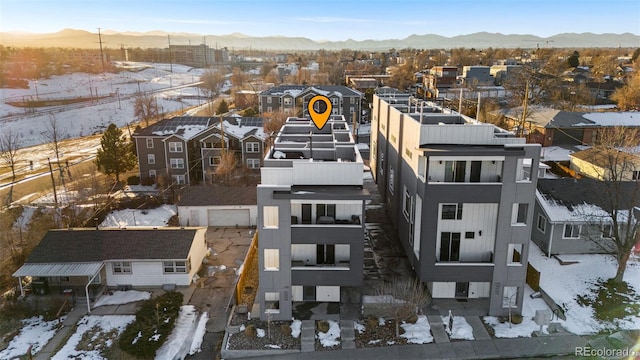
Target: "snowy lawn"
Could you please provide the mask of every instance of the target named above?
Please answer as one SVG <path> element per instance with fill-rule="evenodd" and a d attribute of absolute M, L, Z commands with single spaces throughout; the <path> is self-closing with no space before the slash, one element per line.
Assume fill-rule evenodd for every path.
<path fill-rule="evenodd" d="M 418 318 L 415 324 L 409 323 L 405 323 L 400 326 L 405 330 L 404 334 L 400 335 L 401 337 L 406 338 L 408 343 L 419 344 L 431 343 L 433 340 L 430 329 L 430 325 L 428 321 L 426 316 L 422 315 L 418 317 Z"/>
<path fill-rule="evenodd" d="M 530 295 L 533 294 L 533 290 L 527 285 L 525 289 L 522 314 L 522 322 L 519 324 L 511 324 L 503 318 L 502 320 L 494 316 L 489 316 L 483 317 L 483 321 L 494 329 L 495 337 L 504 338 L 531 337 L 533 331 L 537 331 L 540 330 L 540 326 L 535 323 L 534 317 L 537 310 L 549 310 L 549 308 L 542 298 L 531 298 Z M 544 326 L 542 330 L 546 332 L 547 326 Z"/>
<path fill-rule="evenodd" d="M 105 295 L 101 296 L 95 304 L 94 308 L 101 306 L 110 305 L 117 305 L 151 299 L 151 292 L 146 292 L 134 290 L 129 291 L 115 291 L 110 294 Z"/>
<path fill-rule="evenodd" d="M 0 359 L 11 359 L 19 357 L 26 354 L 29 346 L 32 346 L 31 354 L 35 354 L 41 350 L 55 334 L 58 329 L 58 320 L 46 321 L 45 322 L 42 316 L 34 317 L 22 320 L 22 327 L 19 334 L 12 339 L 7 348 L 0 352 Z M 61 323 L 65 318 L 61 318 Z"/>
<path fill-rule="evenodd" d="M 202 340 L 206 330 L 205 328 L 208 318 L 208 314 L 203 314 L 198 320 L 198 314 L 193 305 L 185 305 L 180 307 L 179 316 L 175 323 L 174 328 L 164 344 L 156 351 L 156 359 L 182 359 L 188 354 L 194 354 L 199 351 Z"/>
<path fill-rule="evenodd" d="M 74 358 L 83 359 L 104 359 L 103 352 L 106 348 L 118 345 L 114 343 L 129 323 L 135 321 L 135 316 L 131 315 L 115 315 L 95 316 L 91 315 L 83 317 L 78 323 L 76 331 L 69 339 L 65 345 L 53 356 L 52 360 L 62 360 Z"/>
<path fill-rule="evenodd" d="M 580 262 L 569 265 L 560 265 L 556 259 L 546 257 L 533 242 L 530 247 L 529 261 L 537 270 L 541 271 L 540 287 L 552 297 L 555 302 L 565 310 L 566 321 L 559 320 L 563 327 L 574 334 L 592 334 L 604 331 L 614 331 L 622 329 L 640 329 L 640 315 L 637 311 L 637 307 L 627 306 L 626 311 L 635 311 L 634 315 L 628 315 L 623 318 L 610 321 L 598 320 L 593 308 L 589 303 L 593 301 L 602 282 L 613 277 L 616 272 L 617 264 L 613 256 L 596 254 L 582 255 L 563 255 L 564 260 L 574 260 Z M 640 258 L 632 257 L 627 264 L 624 279 L 630 289 L 635 292 L 636 296 L 630 298 L 623 294 L 623 304 L 637 304 L 640 292 Z M 606 303 L 602 308 L 607 309 Z"/>
<path fill-rule="evenodd" d="M 115 211 L 109 214 L 100 225 L 100 227 L 107 228 L 116 228 L 138 226 L 166 226 L 171 217 L 177 214 L 177 208 L 173 205 L 163 205 L 157 208 L 141 210 L 139 209 L 128 209 Z"/>
<path fill-rule="evenodd" d="M 474 340 L 473 331 L 472 327 L 469 325 L 463 316 L 453 316 L 453 328 L 449 337 L 453 340 Z M 449 323 L 449 315 L 445 316 L 442 316 L 442 320 L 446 327 Z"/>
<path fill-rule="evenodd" d="M 329 320 L 329 330 L 326 332 L 319 332 L 316 336 L 319 341 L 323 347 L 334 347 L 340 345 L 340 328 L 338 322 Z"/>

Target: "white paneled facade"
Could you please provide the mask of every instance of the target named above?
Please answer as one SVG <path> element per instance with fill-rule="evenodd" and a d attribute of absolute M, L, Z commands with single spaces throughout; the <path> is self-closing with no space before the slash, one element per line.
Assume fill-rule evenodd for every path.
<path fill-rule="evenodd" d="M 462 219 L 442 219 L 442 214 L 443 204 L 440 204 L 438 220 L 438 238 L 436 244 L 436 257 L 440 259 L 441 237 L 443 232 L 460 233 L 460 262 L 483 262 L 490 261 L 494 248 L 496 233 L 496 227 L 498 211 L 498 204 L 492 203 L 485 204 L 469 203 L 462 203 Z M 473 239 L 465 235 L 468 233 L 473 233 Z"/>

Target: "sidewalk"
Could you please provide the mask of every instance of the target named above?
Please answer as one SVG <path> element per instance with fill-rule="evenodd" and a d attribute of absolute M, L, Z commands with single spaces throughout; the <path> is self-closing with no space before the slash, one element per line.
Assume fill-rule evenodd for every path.
<path fill-rule="evenodd" d="M 76 305 L 66 316 L 65 320 L 63 322 L 63 327 L 59 329 L 55 335 L 34 357 L 35 360 L 46 360 L 51 358 L 59 347 L 64 345 L 62 342 L 66 340 L 71 334 L 75 325 L 87 312 L 86 305 Z"/>
<path fill-rule="evenodd" d="M 483 359 L 535 357 L 550 357 L 574 355 L 576 347 L 586 346 L 588 340 L 576 335 L 565 335 L 563 336 L 552 336 L 525 338 L 466 341 L 460 341 L 419 345 L 411 345 L 353 349 L 317 352 L 309 352 L 275 356 L 257 357 L 251 359 L 302 359 L 306 360 L 321 359 L 365 359 L 369 360 L 380 359 Z"/>

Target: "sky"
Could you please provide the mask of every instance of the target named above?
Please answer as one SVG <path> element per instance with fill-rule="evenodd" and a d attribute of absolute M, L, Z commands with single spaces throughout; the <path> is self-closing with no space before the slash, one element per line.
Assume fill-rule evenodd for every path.
<path fill-rule="evenodd" d="M 0 0 L 0 31 L 16 31 L 38 33 L 51 33 L 67 28 L 97 32 L 97 28 L 122 32 L 144 32 L 158 30 L 174 33 L 180 32 L 207 35 L 218 35 L 240 33 L 252 36 L 299 36 L 317 40 L 366 40 L 401 39 L 413 34 L 435 34 L 450 37 L 484 31 L 507 34 L 529 34 L 545 37 L 564 32 L 625 33 L 640 34 L 640 1 L 636 0 L 397 0 L 320 0 L 316 1 L 296 0 L 30 0 Z"/>

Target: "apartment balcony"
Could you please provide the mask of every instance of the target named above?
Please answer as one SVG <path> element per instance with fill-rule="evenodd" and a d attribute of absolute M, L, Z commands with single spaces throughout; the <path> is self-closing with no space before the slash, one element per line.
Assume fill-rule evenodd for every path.
<path fill-rule="evenodd" d="M 464 256 L 453 254 L 449 257 L 449 260 L 436 258 L 435 262 L 436 266 L 489 266 L 494 267 L 494 253 L 491 251 L 471 256 L 471 255 Z"/>
<path fill-rule="evenodd" d="M 291 270 L 294 271 L 350 271 L 350 261 L 337 261 L 332 264 L 319 264 L 309 263 L 302 260 L 292 260 L 291 265 Z"/>
<path fill-rule="evenodd" d="M 363 225 L 345 224 L 311 224 L 307 225 L 291 225 L 291 244 L 320 244 L 324 243 L 363 244 L 364 240 L 364 230 Z"/>

